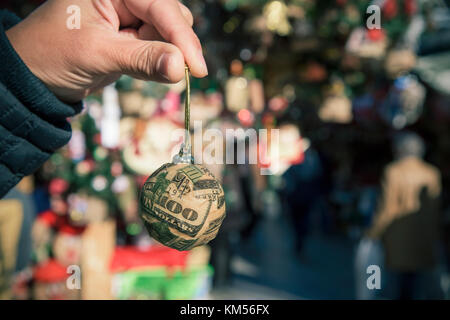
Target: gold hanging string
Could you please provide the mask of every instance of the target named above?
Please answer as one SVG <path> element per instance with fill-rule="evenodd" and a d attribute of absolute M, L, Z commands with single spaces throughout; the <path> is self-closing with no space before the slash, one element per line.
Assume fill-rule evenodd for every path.
<path fill-rule="evenodd" d="M 186 64 L 185 69 L 186 92 L 185 105 L 185 134 L 184 141 L 178 154 L 173 159 L 173 163 L 182 163 L 193 164 L 194 160 L 192 156 L 191 146 L 190 127 L 190 81 L 189 68 Z"/>
<path fill-rule="evenodd" d="M 185 72 L 186 88 L 185 109 L 185 128 L 186 132 L 185 139 L 185 147 L 189 149 L 190 149 L 190 83 L 189 68 L 186 64 L 185 67 Z"/>

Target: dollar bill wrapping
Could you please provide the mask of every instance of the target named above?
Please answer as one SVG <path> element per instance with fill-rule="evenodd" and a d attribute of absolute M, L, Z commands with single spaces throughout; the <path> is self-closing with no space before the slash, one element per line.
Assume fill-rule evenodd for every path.
<path fill-rule="evenodd" d="M 208 169 L 201 166 L 187 163 L 169 163 L 164 165 L 152 174 L 144 184 L 140 196 L 141 216 L 150 235 L 159 242 L 169 247 L 182 251 L 206 244 L 215 238 L 225 216 L 225 199 L 224 192 L 220 184 Z"/>

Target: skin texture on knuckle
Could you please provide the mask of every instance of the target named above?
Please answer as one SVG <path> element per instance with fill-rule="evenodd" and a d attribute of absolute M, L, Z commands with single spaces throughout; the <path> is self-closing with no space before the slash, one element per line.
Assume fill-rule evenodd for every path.
<path fill-rule="evenodd" d="M 131 55 L 129 56 L 130 62 L 131 71 L 139 76 L 139 77 L 150 80 L 157 72 L 156 69 L 157 50 L 152 45 L 148 44 L 143 44 L 138 47 L 132 51 Z"/>
<path fill-rule="evenodd" d="M 168 65 L 168 72 L 170 76 L 170 82 L 175 83 L 179 82 L 180 81 L 184 78 L 184 66 L 185 64 L 183 55 L 179 49 L 175 47 L 171 52 L 171 56 Z"/>

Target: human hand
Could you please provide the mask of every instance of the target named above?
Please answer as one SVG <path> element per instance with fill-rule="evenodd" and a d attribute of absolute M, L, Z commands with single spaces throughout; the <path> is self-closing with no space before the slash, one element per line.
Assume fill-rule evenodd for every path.
<path fill-rule="evenodd" d="M 89 0 L 75 1 L 80 8 L 81 20 L 80 29 L 70 29 L 65 25 L 68 18 L 67 8 L 74 4 L 74 0 L 49 0 L 20 23 L 7 31 L 7 36 L 16 51 L 31 71 L 60 99 L 67 102 L 77 102 L 92 92 L 117 80 L 121 74 L 126 74 L 140 79 L 174 83 L 182 80 L 184 73 L 184 66 L 187 62 L 194 77 L 205 77 L 208 72 L 203 56 L 200 41 L 192 30 L 193 18 L 188 8 L 175 0 Z"/>

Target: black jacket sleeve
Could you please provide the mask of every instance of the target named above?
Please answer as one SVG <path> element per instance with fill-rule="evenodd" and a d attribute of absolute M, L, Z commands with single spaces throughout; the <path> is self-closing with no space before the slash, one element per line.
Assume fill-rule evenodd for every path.
<path fill-rule="evenodd" d="M 19 182 L 21 178 L 34 172 L 47 160 L 54 151 L 67 143 L 71 137 L 71 127 L 66 118 L 73 116 L 83 108 L 81 102 L 73 105 L 66 104 L 57 99 L 39 79 L 33 75 L 15 51 L 4 32 L 19 22 L 20 18 L 2 9 L 0 15 L 0 198 L 4 196 L 9 190 Z"/>

